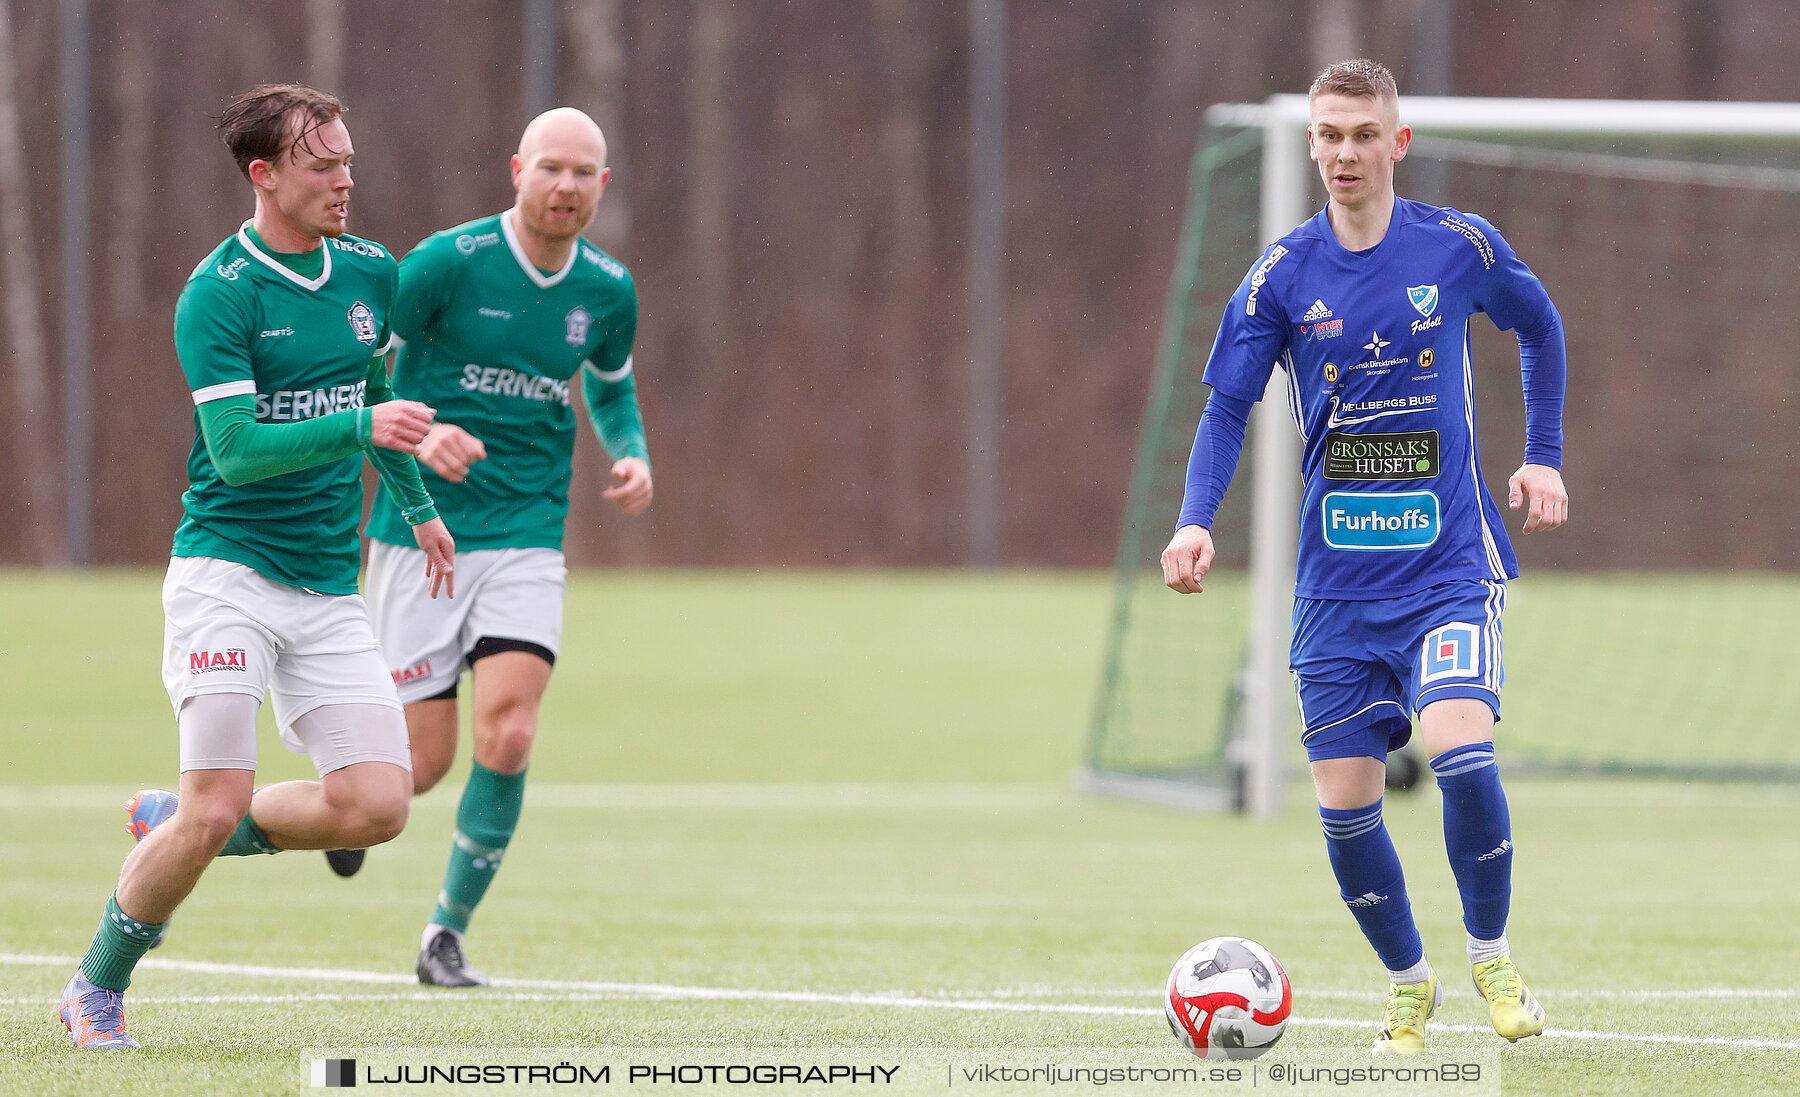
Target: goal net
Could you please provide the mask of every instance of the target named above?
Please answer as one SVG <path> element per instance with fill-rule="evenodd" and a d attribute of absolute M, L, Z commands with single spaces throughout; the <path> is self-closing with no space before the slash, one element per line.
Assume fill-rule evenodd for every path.
<path fill-rule="evenodd" d="M 1507 679 L 1498 738 L 1509 769 L 1800 780 L 1800 674 L 1793 673 L 1800 608 L 1800 480 L 1790 468 L 1800 437 L 1800 105 L 1409 98 L 1401 106 L 1416 137 L 1396 176 L 1401 195 L 1465 209 L 1492 220 L 1544 281 L 1565 317 L 1570 358 L 1565 475 L 1572 493 L 1570 527 L 1515 540 L 1525 573 L 1512 587 L 1505 624 Z M 1209 109 L 1192 164 L 1185 214 L 1117 558 L 1115 606 L 1080 784 L 1091 789 L 1212 809 L 1274 814 L 1301 762 L 1287 650 L 1298 492 L 1298 438 L 1281 400 L 1264 398 L 1213 535 L 1220 554 L 1202 595 L 1178 596 L 1162 586 L 1157 557 L 1173 530 L 1190 442 L 1207 394 L 1200 378 L 1224 304 L 1263 245 L 1305 219 L 1323 200 L 1305 149 L 1306 98 L 1280 95 L 1263 104 L 1225 104 Z M 1501 501 L 1523 444 L 1516 343 L 1480 319 L 1473 326 L 1479 429 L 1489 487 Z"/>

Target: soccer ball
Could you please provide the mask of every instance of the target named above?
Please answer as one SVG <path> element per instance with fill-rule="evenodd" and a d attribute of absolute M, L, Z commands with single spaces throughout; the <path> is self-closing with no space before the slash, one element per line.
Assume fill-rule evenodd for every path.
<path fill-rule="evenodd" d="M 1188 950 L 1175 964 L 1169 976 L 1164 1003 L 1166 1017 L 1178 1040 L 1200 1057 L 1244 1059 L 1258 1057 L 1274 1045 L 1284 1032 L 1291 1011 L 1292 993 L 1287 975 L 1275 957 L 1260 945 L 1242 937 L 1223 936 L 1206 940 Z"/>

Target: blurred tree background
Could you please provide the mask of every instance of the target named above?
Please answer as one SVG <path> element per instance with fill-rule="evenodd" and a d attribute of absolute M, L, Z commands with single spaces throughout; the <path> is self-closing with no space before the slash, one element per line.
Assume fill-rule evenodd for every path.
<path fill-rule="evenodd" d="M 231 94 L 262 81 L 305 80 L 341 95 L 357 150 L 351 230 L 403 253 L 429 232 L 503 209 L 511 200 L 507 161 L 537 95 L 587 108 L 608 132 L 614 175 L 589 238 L 633 269 L 643 308 L 635 361 L 657 475 L 657 503 L 645 520 L 625 521 L 600 503 L 600 455 L 584 428 L 568 546 L 572 563 L 934 565 L 967 559 L 972 44 L 969 0 L 79 0 L 86 22 L 89 154 L 81 165 L 62 165 L 70 0 L 0 0 L 0 350 L 3 354 L 0 563 L 63 561 L 65 453 L 65 285 L 86 287 L 94 564 L 153 564 L 165 556 L 178 513 L 193 411 L 171 344 L 172 307 L 192 266 L 251 213 L 251 198 L 211 124 Z M 1006 193 L 999 560 L 1012 565 L 1095 565 L 1112 557 L 1201 113 L 1208 104 L 1303 91 L 1323 62 L 1365 54 L 1391 65 L 1405 92 L 1554 97 L 1800 100 L 1800 6 L 1774 0 L 1254 0 L 1012 0 L 1005 17 Z M 1571 486 L 1630 483 L 1666 498 L 1707 498 L 1725 515 L 1757 511 L 1769 525 L 1768 550 L 1683 542 L 1671 559 L 1632 522 L 1639 496 L 1594 490 L 1581 534 L 1533 548 L 1542 560 L 1589 565 L 1795 565 L 1793 486 L 1722 481 L 1704 457 L 1651 467 L 1615 434 L 1632 427 L 1630 361 L 1571 361 Z M 1754 383 L 1724 390 L 1770 416 L 1769 437 L 1792 436 L 1792 354 L 1739 363 Z M 64 203 L 84 187 L 92 232 L 76 271 L 65 270 Z M 1559 285 L 1545 273 L 1564 314 L 1603 309 L 1609 287 Z M 1490 472 L 1516 459 L 1511 448 L 1489 451 Z"/>

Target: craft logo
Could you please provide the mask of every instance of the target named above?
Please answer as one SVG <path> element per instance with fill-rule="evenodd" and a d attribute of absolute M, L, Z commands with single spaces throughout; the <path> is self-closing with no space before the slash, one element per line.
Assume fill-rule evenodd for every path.
<path fill-rule="evenodd" d="M 249 260 L 241 257 L 228 264 L 223 264 L 217 267 L 218 274 L 225 279 L 234 281 L 239 277 L 238 272 L 249 266 Z"/>
<path fill-rule="evenodd" d="M 1421 685 L 1429 684 L 1441 679 L 1453 677 L 1473 677 L 1478 673 L 1480 632 L 1476 625 L 1468 623 L 1453 623 L 1441 627 L 1426 636 L 1421 653 Z"/>
<path fill-rule="evenodd" d="M 1407 292 L 1409 299 L 1417 311 L 1423 316 L 1429 318 L 1437 306 L 1439 298 L 1439 290 L 1436 284 L 1407 287 Z"/>
<path fill-rule="evenodd" d="M 1431 491 L 1401 492 L 1368 492 L 1340 491 L 1325 494 L 1321 509 L 1324 542 L 1331 548 L 1360 551 L 1416 550 L 1434 544 L 1441 527 L 1439 498 Z"/>
<path fill-rule="evenodd" d="M 578 306 L 568 313 L 565 318 L 565 340 L 568 345 L 579 348 L 586 344 L 593 319 L 592 315 L 584 307 Z"/>
<path fill-rule="evenodd" d="M 1325 439 L 1324 475 L 1326 479 L 1348 481 L 1403 481 L 1430 478 L 1438 474 L 1440 462 L 1440 438 L 1436 429 L 1395 433 L 1357 434 L 1333 431 Z"/>
<path fill-rule="evenodd" d="M 359 300 L 352 305 L 347 314 L 352 330 L 359 342 L 369 346 L 375 345 L 378 334 L 378 327 L 373 311 L 364 303 Z"/>

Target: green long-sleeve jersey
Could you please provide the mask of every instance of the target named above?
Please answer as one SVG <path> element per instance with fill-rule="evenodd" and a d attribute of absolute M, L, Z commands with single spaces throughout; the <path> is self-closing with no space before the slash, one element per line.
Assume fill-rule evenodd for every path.
<path fill-rule="evenodd" d="M 397 280 L 397 264 L 381 245 L 353 237 L 328 238 L 314 251 L 290 256 L 268 250 L 248 222 L 196 267 L 177 304 L 174 329 L 177 353 L 195 405 L 195 438 L 188 460 L 189 489 L 183 495 L 184 516 L 174 536 L 173 556 L 211 556 L 243 564 L 274 580 L 328 594 L 355 594 L 360 561 L 357 527 L 362 515 L 361 456 L 366 450 L 415 523 L 436 516 L 410 456 L 369 447 L 372 405 L 394 397 L 381 359 L 390 341 L 389 318 Z"/>
<path fill-rule="evenodd" d="M 577 372 L 597 437 L 613 458 L 648 458 L 631 360 L 637 317 L 636 289 L 625 267 L 585 240 L 577 240 L 567 263 L 558 272 L 541 271 L 529 261 L 505 213 L 444 230 L 425 240 L 402 260 L 393 328 L 402 341 L 392 382 L 399 395 L 436 407 L 439 422 L 459 426 L 482 441 L 487 457 L 471 465 L 467 479 L 452 484 L 424 468 L 424 481 L 460 549 L 562 547 L 576 423 L 570 392 Z M 377 501 L 368 528 L 370 537 L 397 544 L 411 544 L 401 517 L 385 490 Z"/>

